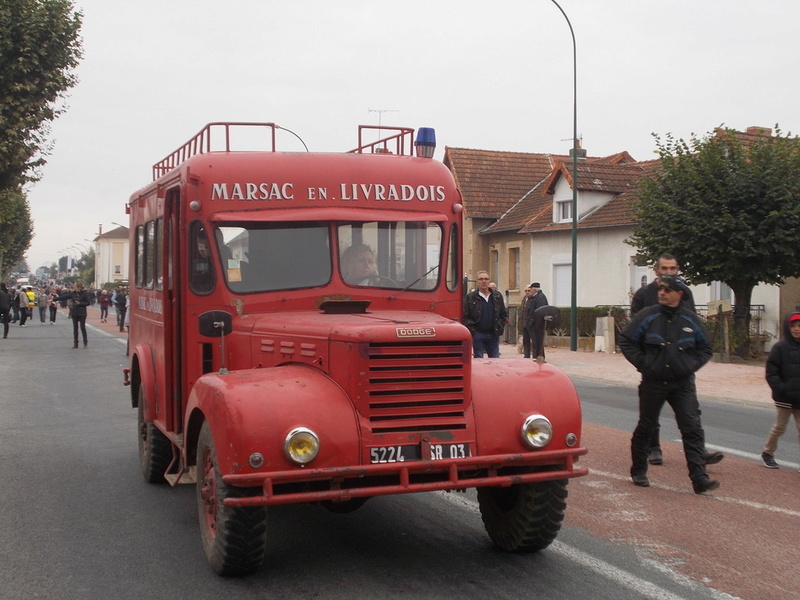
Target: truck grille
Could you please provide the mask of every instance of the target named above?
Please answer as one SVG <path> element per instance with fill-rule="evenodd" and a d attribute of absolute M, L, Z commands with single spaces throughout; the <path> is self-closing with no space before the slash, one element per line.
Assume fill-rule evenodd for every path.
<path fill-rule="evenodd" d="M 464 412 L 466 403 L 465 378 L 465 356 L 469 356 L 462 341 L 440 342 L 397 343 L 369 343 L 367 395 L 369 404 L 369 420 L 374 434 L 444 430 L 462 430 L 466 428 Z"/>

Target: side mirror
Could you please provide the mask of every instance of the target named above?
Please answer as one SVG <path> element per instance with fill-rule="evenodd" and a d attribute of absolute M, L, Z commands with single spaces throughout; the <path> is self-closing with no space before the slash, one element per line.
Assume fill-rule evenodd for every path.
<path fill-rule="evenodd" d="M 199 316 L 199 331 L 201 335 L 209 337 L 222 337 L 232 332 L 232 315 L 226 311 L 216 310 L 205 312 Z"/>

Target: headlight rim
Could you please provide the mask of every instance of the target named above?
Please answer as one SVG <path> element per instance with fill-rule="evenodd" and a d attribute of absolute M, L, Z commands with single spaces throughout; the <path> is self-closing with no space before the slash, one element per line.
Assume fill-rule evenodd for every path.
<path fill-rule="evenodd" d="M 553 440 L 553 426 L 549 419 L 543 415 L 539 414 L 531 414 L 524 421 L 521 430 L 521 435 L 522 443 L 528 448 L 532 450 L 538 450 L 547 446 Z M 546 439 L 538 442 L 529 435 L 529 430 L 534 422 L 539 422 Z"/>
<path fill-rule="evenodd" d="M 285 456 L 290 462 L 299 466 L 304 466 L 309 464 L 318 456 L 320 449 L 320 443 L 319 436 L 312 430 L 306 427 L 294 427 L 286 436 L 283 446 Z M 299 454 L 293 449 L 293 443 L 298 436 L 310 436 L 311 440 L 312 451 L 307 456 Z"/>

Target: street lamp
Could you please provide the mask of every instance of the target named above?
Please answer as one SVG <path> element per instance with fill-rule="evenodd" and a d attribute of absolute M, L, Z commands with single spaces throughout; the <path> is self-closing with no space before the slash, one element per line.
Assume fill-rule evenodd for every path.
<path fill-rule="evenodd" d="M 566 20 L 571 33 L 573 49 L 573 147 L 571 152 L 572 156 L 572 252 L 571 279 L 570 329 L 570 351 L 576 351 L 578 343 L 577 324 L 577 235 L 578 213 L 577 199 L 578 181 L 577 165 L 578 157 L 577 114 L 577 61 L 576 42 L 573 28 L 569 19 L 565 12 L 556 0 L 550 0 L 555 4 Z"/>

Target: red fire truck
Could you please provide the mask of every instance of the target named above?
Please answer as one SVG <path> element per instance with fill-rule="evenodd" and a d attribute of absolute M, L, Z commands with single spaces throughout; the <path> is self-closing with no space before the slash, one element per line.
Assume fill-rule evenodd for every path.
<path fill-rule="evenodd" d="M 588 473 L 574 464 L 587 450 L 580 445 L 581 408 L 572 382 L 552 365 L 518 359 L 472 360 L 470 333 L 462 323 L 462 198 L 447 167 L 433 159 L 435 133 L 429 128 L 391 128 L 360 127 L 357 149 L 344 153 L 277 152 L 279 126 L 271 123 L 212 123 L 153 167 L 154 182 L 130 197 L 131 253 L 129 364 L 124 373 L 137 416 L 141 474 L 149 483 L 195 483 L 203 548 L 211 566 L 219 574 L 247 574 L 259 568 L 265 555 L 268 505 L 315 502 L 340 513 L 356 509 L 370 497 L 437 490 L 460 491 L 475 487 L 482 518 L 491 541 L 506 551 L 535 551 L 550 545 L 560 529 L 566 505 L 568 479 Z"/>

